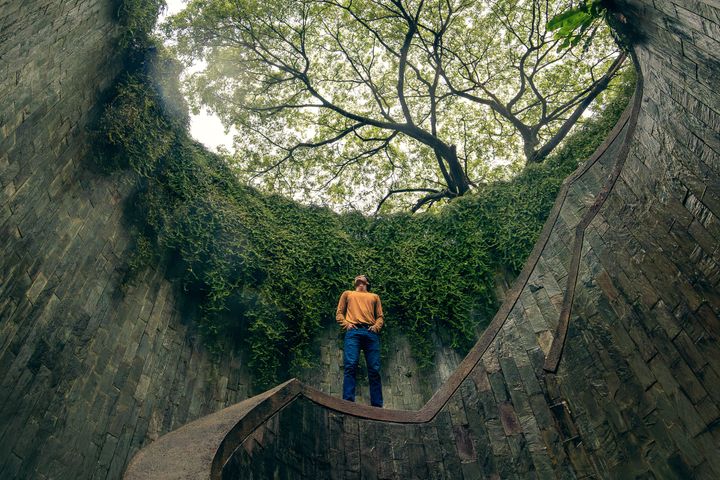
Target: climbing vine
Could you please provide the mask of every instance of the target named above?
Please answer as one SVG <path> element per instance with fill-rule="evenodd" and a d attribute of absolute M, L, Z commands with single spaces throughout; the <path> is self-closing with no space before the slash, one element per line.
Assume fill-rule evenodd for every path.
<path fill-rule="evenodd" d="M 259 386 L 271 384 L 283 373 L 312 366 L 314 340 L 323 326 L 333 324 L 337 299 L 357 273 L 367 273 L 386 310 L 386 333 L 401 332 L 410 337 L 413 351 L 421 366 L 433 364 L 433 333 L 454 347 L 465 351 L 476 338 L 476 331 L 488 323 L 497 307 L 493 279 L 498 270 L 516 274 L 521 269 L 550 210 L 563 179 L 603 140 L 625 106 L 634 80 L 628 76 L 606 95 L 616 95 L 611 107 L 576 131 L 545 164 L 531 165 L 510 181 L 491 183 L 441 209 L 420 214 L 399 213 L 371 218 L 357 213 L 339 214 L 325 208 L 301 205 L 281 196 L 265 194 L 239 182 L 221 156 L 211 153 L 187 136 L 187 114 L 177 86 L 177 65 L 165 51 L 148 37 L 139 66 L 128 71 L 117 83 L 98 125 L 98 157 L 107 169 L 131 169 L 137 173 L 138 188 L 129 205 L 135 231 L 136 253 L 129 261 L 128 281 L 147 266 L 163 261 L 178 275 L 188 296 L 195 298 L 199 306 L 197 324 L 208 346 L 216 351 L 244 344 Z"/>

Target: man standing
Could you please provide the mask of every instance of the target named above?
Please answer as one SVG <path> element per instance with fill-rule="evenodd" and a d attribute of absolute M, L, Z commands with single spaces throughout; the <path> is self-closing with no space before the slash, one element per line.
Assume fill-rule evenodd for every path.
<path fill-rule="evenodd" d="M 384 323 L 381 302 L 377 294 L 369 292 L 369 279 L 364 275 L 358 275 L 355 279 L 355 291 L 349 290 L 343 292 L 339 301 L 336 314 L 336 321 L 346 330 L 344 342 L 344 366 L 343 399 L 355 402 L 356 378 L 356 372 L 359 360 L 359 353 L 362 348 L 364 352 L 368 370 L 371 402 L 371 406 L 382 407 L 383 403 L 380 372 L 380 343 L 378 334 Z"/>

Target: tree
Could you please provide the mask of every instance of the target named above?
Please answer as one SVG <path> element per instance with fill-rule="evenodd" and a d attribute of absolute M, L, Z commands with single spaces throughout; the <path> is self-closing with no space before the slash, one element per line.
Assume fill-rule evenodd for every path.
<path fill-rule="evenodd" d="M 545 28 L 552 14 L 547 2 L 535 1 L 496 2 L 493 17 L 500 23 L 500 42 L 475 43 L 471 40 L 481 34 L 472 27 L 464 37 L 454 37 L 451 44 L 443 46 L 443 29 L 432 32 L 434 37 L 441 37 L 433 45 L 431 52 L 436 68 L 442 72 L 443 79 L 451 93 L 478 104 L 490 107 L 492 111 L 513 126 L 521 138 L 526 162 L 541 163 L 567 134 L 594 99 L 605 89 L 624 63 L 627 54 L 614 48 L 576 59 L 570 58 L 583 52 L 585 45 L 577 50 L 561 47 L 561 40 L 553 37 Z M 578 59 L 592 62 L 584 73 L 589 74 L 589 78 L 572 79 L 571 75 L 578 70 Z M 489 49 L 495 47 L 505 58 L 493 58 L 489 61 Z M 499 81 L 511 85 L 510 94 L 502 95 Z M 544 77 L 543 72 L 556 64 L 559 70 Z M 603 75 L 596 75 L 599 69 Z"/>
<path fill-rule="evenodd" d="M 176 40 L 178 54 L 187 61 L 205 60 L 206 68 L 192 76 L 189 88 L 197 108 L 202 103 L 218 113 L 225 124 L 238 127 L 236 166 L 252 181 L 263 181 L 268 187 L 291 192 L 322 192 L 326 199 L 337 199 L 352 191 L 381 205 L 394 194 L 414 193 L 413 212 L 444 198 L 458 197 L 484 181 L 491 173 L 493 161 L 524 157 L 525 162 L 540 162 L 555 148 L 621 67 L 625 57 L 602 31 L 590 49 L 577 47 L 561 50 L 544 25 L 560 8 L 560 2 L 536 0 L 499 0 L 489 3 L 474 0 L 193 0 L 184 11 L 170 20 L 166 32 Z"/>

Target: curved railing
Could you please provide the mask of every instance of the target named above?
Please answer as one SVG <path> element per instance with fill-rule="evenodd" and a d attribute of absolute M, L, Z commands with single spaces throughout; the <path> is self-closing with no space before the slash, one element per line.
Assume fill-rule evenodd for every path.
<path fill-rule="evenodd" d="M 626 121 L 628 125 L 623 144 L 611 171 L 597 195 L 593 203 L 583 216 L 576 228 L 568 277 L 558 324 L 551 348 L 546 358 L 544 369 L 549 372 L 556 372 L 561 358 L 566 339 L 577 281 L 585 231 L 600 210 L 607 199 L 621 173 L 629 152 L 631 140 L 634 133 L 641 104 L 643 83 L 641 70 L 636 59 L 633 57 L 638 77 L 635 93 L 631 102 L 630 114 Z M 592 158 L 603 154 L 596 151 Z M 606 149 L 608 145 L 607 141 L 603 144 Z M 611 133 L 610 138 L 614 138 Z"/>
<path fill-rule="evenodd" d="M 610 193 L 624 164 L 640 110 L 643 82 L 638 62 L 633 54 L 638 80 L 633 98 L 608 137 L 585 164 L 565 180 L 537 242 L 522 271 L 507 294 L 504 302 L 489 325 L 455 371 L 420 410 L 412 411 L 381 409 L 349 402 L 326 394 L 293 379 L 269 391 L 211 415 L 204 417 L 162 437 L 138 453 L 125 472 L 125 479 L 156 478 L 222 478 L 223 468 L 242 443 L 271 417 L 300 397 L 305 398 L 319 407 L 360 419 L 397 424 L 423 424 L 433 420 L 472 372 L 493 343 L 519 299 L 548 242 L 572 185 L 583 177 L 604 155 L 615 141 L 622 141 L 603 186 L 575 229 L 574 243 L 560 317 L 544 366 L 549 373 L 556 370 L 561 357 L 566 336 L 578 274 L 584 232 Z"/>

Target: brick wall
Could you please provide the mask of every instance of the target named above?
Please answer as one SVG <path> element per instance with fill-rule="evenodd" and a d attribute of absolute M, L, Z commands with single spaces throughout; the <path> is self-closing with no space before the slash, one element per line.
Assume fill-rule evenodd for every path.
<path fill-rule="evenodd" d="M 129 248 L 129 239 L 122 221 L 123 201 L 133 188 L 133 179 L 125 173 L 106 177 L 91 173 L 86 162 L 89 146 L 85 127 L 99 109 L 101 95 L 112 83 L 123 64 L 113 45 L 118 33 L 113 10 L 115 2 L 104 0 L 54 1 L 0 2 L 0 283 L 0 478 L 118 478 L 129 456 L 145 442 L 196 417 L 247 397 L 250 384 L 239 358 L 225 358 L 218 365 L 212 364 L 186 326 L 176 288 L 164 279 L 162 271 L 150 271 L 127 291 L 120 290 L 120 270 Z"/>

